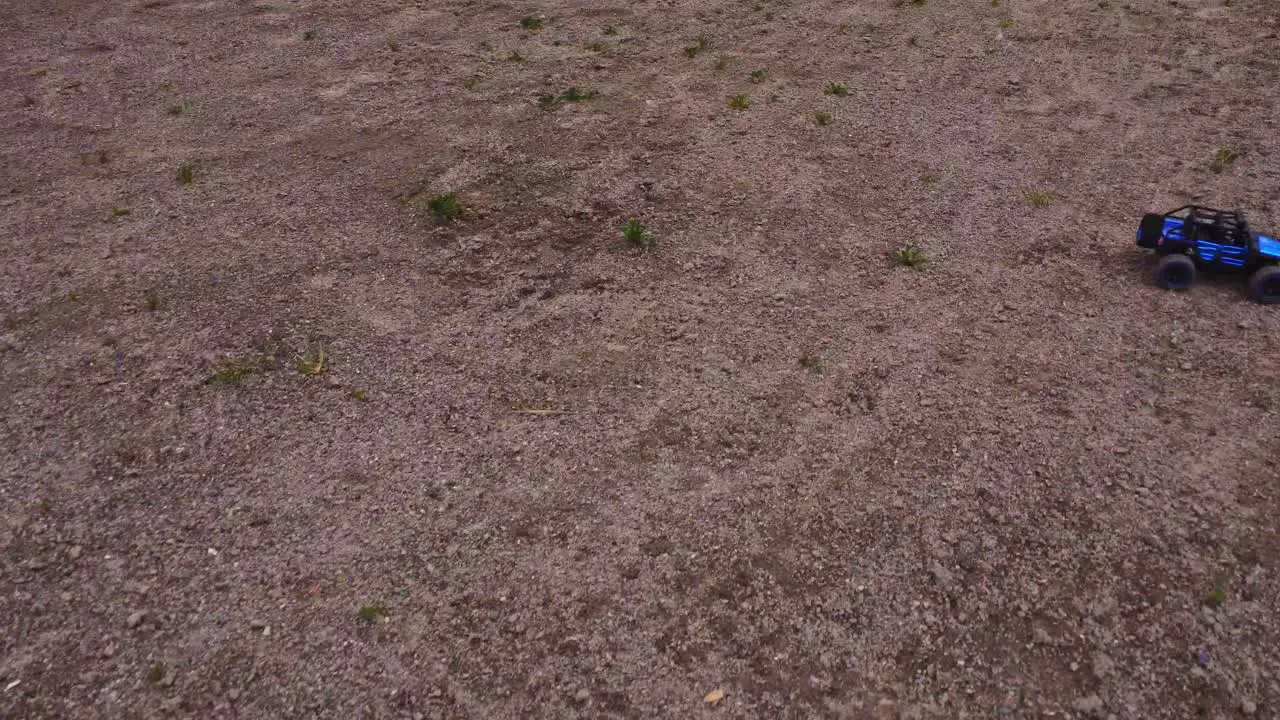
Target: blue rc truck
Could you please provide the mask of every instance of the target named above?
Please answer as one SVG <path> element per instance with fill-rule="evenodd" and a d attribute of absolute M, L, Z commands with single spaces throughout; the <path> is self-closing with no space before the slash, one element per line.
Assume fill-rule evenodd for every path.
<path fill-rule="evenodd" d="M 1207 270 L 1249 272 L 1248 288 L 1256 301 L 1266 304 L 1280 304 L 1280 240 L 1251 232 L 1242 213 L 1235 211 L 1223 211 L 1190 205 L 1163 214 L 1151 213 L 1144 216 L 1138 229 L 1137 246 L 1155 250 L 1160 257 L 1154 274 L 1155 284 L 1165 289 L 1186 290 L 1194 283 L 1198 266 Z"/>

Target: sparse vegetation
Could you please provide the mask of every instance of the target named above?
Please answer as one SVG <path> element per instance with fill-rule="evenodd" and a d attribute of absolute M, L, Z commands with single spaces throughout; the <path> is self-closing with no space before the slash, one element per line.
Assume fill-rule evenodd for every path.
<path fill-rule="evenodd" d="M 279 360 L 279 347 L 273 345 L 260 352 L 228 361 L 206 381 L 211 386 L 227 386 L 236 387 L 242 385 L 245 380 L 252 375 L 266 371 L 275 367 Z"/>
<path fill-rule="evenodd" d="M 517 49 L 513 49 L 509 55 L 507 59 L 512 62 L 521 63 L 525 61 L 526 57 Z"/>
<path fill-rule="evenodd" d="M 705 34 L 696 37 L 693 45 L 685 48 L 685 55 L 690 58 L 694 58 L 701 54 L 710 50 L 714 47 L 714 43 L 711 37 Z"/>
<path fill-rule="evenodd" d="M 369 396 L 367 392 L 363 390 L 356 390 L 351 393 L 352 397 L 357 400 L 363 402 L 369 402 Z"/>
<path fill-rule="evenodd" d="M 435 225 L 447 225 L 462 216 L 463 208 L 455 193 L 445 193 L 428 198 L 425 204 L 425 208 L 431 215 L 432 220 Z"/>
<path fill-rule="evenodd" d="M 383 604 L 370 604 L 361 607 L 358 612 L 357 615 L 359 621 L 366 624 L 372 624 L 386 617 L 388 612 Z"/>
<path fill-rule="evenodd" d="M 1225 586 L 1219 582 L 1213 589 L 1205 599 L 1205 604 L 1212 608 L 1216 609 L 1222 606 L 1226 599 L 1227 595 Z"/>
<path fill-rule="evenodd" d="M 147 673 L 147 680 L 152 683 L 160 683 L 166 675 L 166 668 L 163 662 L 155 661 L 149 667 Z"/>
<path fill-rule="evenodd" d="M 998 23 L 998 27 L 1002 30 L 1006 30 L 1012 28 L 1015 24 L 1013 20 L 1008 18 L 1003 18 Z"/>
<path fill-rule="evenodd" d="M 894 0 L 893 5 L 895 7 L 914 6 L 918 7 L 926 4 L 928 0 Z"/>
<path fill-rule="evenodd" d="M 193 105 L 193 103 L 189 101 L 185 101 L 181 103 L 170 105 L 167 109 L 168 114 L 175 117 L 184 115 Z"/>
<path fill-rule="evenodd" d="M 194 180 L 195 167 L 190 164 L 181 164 L 177 170 L 176 177 L 179 183 L 185 185 L 191 184 Z"/>
<path fill-rule="evenodd" d="M 849 93 L 849 89 L 847 85 L 835 82 L 828 82 L 824 90 L 825 94 L 832 95 L 838 97 L 846 97 Z"/>
<path fill-rule="evenodd" d="M 1240 153 L 1236 150 L 1230 147 L 1222 146 L 1217 149 L 1215 156 L 1209 166 L 1210 171 L 1216 174 L 1220 174 L 1240 157 Z"/>
<path fill-rule="evenodd" d="M 478 46 L 482 51 L 489 52 L 493 52 L 496 48 L 495 44 L 491 40 L 486 39 L 479 41 Z"/>
<path fill-rule="evenodd" d="M 815 375 L 822 375 L 825 371 L 825 362 L 822 357 L 814 354 L 805 354 L 799 358 L 798 363 L 802 368 Z"/>
<path fill-rule="evenodd" d="M 655 248 L 656 242 L 648 228 L 638 218 L 632 218 L 618 228 L 628 246 L 642 250 L 649 250 Z"/>
<path fill-rule="evenodd" d="M 764 68 L 757 68 L 750 71 L 749 76 L 752 82 L 757 83 L 765 81 L 769 76 L 769 71 Z"/>
<path fill-rule="evenodd" d="M 570 86 L 560 96 L 564 101 L 572 103 L 579 103 L 595 99 L 600 93 L 595 90 L 584 90 L 574 86 Z"/>
<path fill-rule="evenodd" d="M 546 111 L 552 111 L 559 108 L 563 104 L 563 100 L 557 95 L 553 93 L 542 93 L 537 96 L 537 103 L 540 108 Z"/>
<path fill-rule="evenodd" d="M 604 44 L 598 41 L 591 41 L 584 44 L 584 49 L 594 52 L 603 52 L 605 48 Z"/>
<path fill-rule="evenodd" d="M 1032 206 L 1038 208 L 1043 208 L 1049 206 L 1052 200 L 1052 193 L 1044 189 L 1033 189 L 1027 192 L 1027 202 Z"/>
<path fill-rule="evenodd" d="M 392 52 L 399 52 L 400 46 L 398 42 L 392 38 L 387 41 L 387 48 Z"/>
<path fill-rule="evenodd" d="M 302 40 L 308 42 L 313 41 L 318 38 L 319 30 L 315 26 L 304 31 L 302 35 Z"/>
<path fill-rule="evenodd" d="M 939 180 L 936 176 L 927 172 L 920 175 L 919 179 L 922 184 L 927 187 L 932 187 L 938 184 Z"/>
<path fill-rule="evenodd" d="M 615 36 L 619 34 L 620 29 L 617 24 L 606 24 L 602 29 L 602 33 L 607 36 Z"/>
<path fill-rule="evenodd" d="M 114 218 L 118 218 L 126 216 L 131 213 L 131 208 L 124 206 L 116 206 L 112 208 L 112 215 Z"/>
<path fill-rule="evenodd" d="M 323 374 L 327 370 L 329 358 L 326 343 L 316 339 L 310 345 L 307 350 L 297 356 L 296 361 L 296 369 L 299 374 L 306 376 L 317 376 Z"/>
<path fill-rule="evenodd" d="M 526 30 L 535 31 L 542 29 L 545 23 L 546 18 L 543 14 L 538 13 L 522 17 L 519 22 L 520 26 Z"/>
<path fill-rule="evenodd" d="M 145 307 L 148 312 L 155 312 L 160 310 L 167 304 L 167 298 L 160 294 L 152 292 L 148 294 L 145 299 Z"/>
<path fill-rule="evenodd" d="M 813 118 L 816 124 L 821 127 L 825 127 L 831 123 L 833 118 L 829 113 L 822 111 L 817 111 L 813 113 Z"/>
<path fill-rule="evenodd" d="M 915 270 L 922 269 L 926 261 L 922 251 L 919 247 L 911 244 L 907 244 L 895 251 L 894 258 L 897 264 L 903 267 Z"/>
<path fill-rule="evenodd" d="M 728 105 L 732 110 L 744 111 L 749 109 L 752 104 L 748 94 L 746 93 L 738 93 L 730 98 Z"/>
<path fill-rule="evenodd" d="M 463 85 L 468 91 L 475 92 L 479 92 L 482 88 L 482 78 L 478 75 L 471 75 L 465 79 Z"/>

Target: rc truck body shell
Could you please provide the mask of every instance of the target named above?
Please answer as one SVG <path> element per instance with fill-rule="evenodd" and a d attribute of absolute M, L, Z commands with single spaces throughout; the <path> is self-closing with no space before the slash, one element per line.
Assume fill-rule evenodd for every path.
<path fill-rule="evenodd" d="M 1189 205 L 1163 214 L 1151 213 L 1144 216 L 1137 234 L 1137 246 L 1154 250 L 1162 257 L 1156 271 L 1156 282 L 1163 288 L 1180 290 L 1189 288 L 1194 280 L 1197 267 L 1210 270 L 1251 272 L 1250 290 L 1258 301 L 1268 304 L 1280 303 L 1280 239 L 1251 232 L 1242 213 Z"/>

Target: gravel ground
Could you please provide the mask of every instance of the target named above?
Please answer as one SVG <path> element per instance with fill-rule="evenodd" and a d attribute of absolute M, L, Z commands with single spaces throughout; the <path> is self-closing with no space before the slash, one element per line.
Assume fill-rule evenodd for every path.
<path fill-rule="evenodd" d="M 253 2 L 7 0 L 0 15 L 0 709 L 2 717 L 647 718 L 1280 718 L 1280 368 L 1278 311 L 1249 302 L 1238 279 L 1208 280 L 1186 294 L 1157 291 L 1133 235 L 1142 213 L 1194 202 L 1245 209 L 1261 230 L 1280 222 L 1280 6 L 1270 0 L 953 0 L 478 3 L 460 0 Z M 618 225 L 635 216 L 650 230 L 653 250 L 622 247 Z M 462 215 L 437 223 L 427 199 L 452 192 Z M 895 262 L 906 244 L 919 248 L 919 268 Z"/>

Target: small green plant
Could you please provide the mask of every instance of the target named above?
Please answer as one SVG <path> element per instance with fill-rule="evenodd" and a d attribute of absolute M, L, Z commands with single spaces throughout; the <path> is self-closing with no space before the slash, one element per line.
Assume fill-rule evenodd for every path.
<path fill-rule="evenodd" d="M 1216 609 L 1222 606 L 1226 600 L 1227 595 L 1225 586 L 1219 582 L 1213 589 L 1205 599 L 1205 604 L 1212 608 Z"/>
<path fill-rule="evenodd" d="M 387 611 L 384 605 L 380 604 L 371 604 L 360 607 L 357 615 L 359 621 L 366 624 L 372 624 L 387 616 Z"/>
<path fill-rule="evenodd" d="M 1038 208 L 1043 208 L 1049 206 L 1052 200 L 1052 193 L 1044 189 L 1033 189 L 1027 192 L 1027 202 L 1032 206 Z"/>
<path fill-rule="evenodd" d="M 849 93 L 849 89 L 847 85 L 835 82 L 828 82 L 824 90 L 825 94 L 832 95 L 838 97 L 846 97 Z"/>
<path fill-rule="evenodd" d="M 178 167 L 176 176 L 179 183 L 185 185 L 191 184 L 194 180 L 194 175 L 195 169 L 193 165 L 189 164 L 183 164 Z"/>
<path fill-rule="evenodd" d="M 1097 5 L 1099 9 L 1104 10 L 1110 10 L 1113 6 L 1111 0 L 1098 0 Z"/>
<path fill-rule="evenodd" d="M 748 74 L 751 81 L 755 83 L 760 83 L 769 78 L 769 71 L 765 68 L 755 68 Z"/>
<path fill-rule="evenodd" d="M 227 362 L 207 380 L 208 385 L 221 386 L 239 387 L 248 377 L 272 368 L 276 364 L 278 357 L 278 348 L 273 346 L 262 352 L 243 357 L 233 359 Z"/>
<path fill-rule="evenodd" d="M 897 264 L 903 267 L 915 270 L 922 269 L 926 261 L 921 249 L 916 246 L 911 244 L 907 244 L 895 251 L 894 258 Z"/>
<path fill-rule="evenodd" d="M 926 4 L 928 0 L 894 0 L 894 7 L 914 6 L 918 7 Z"/>
<path fill-rule="evenodd" d="M 463 83 L 466 90 L 473 92 L 480 92 L 482 88 L 482 78 L 478 75 L 470 75 Z"/>
<path fill-rule="evenodd" d="M 727 69 L 729 62 L 729 57 L 722 55 L 717 58 L 717 59 L 713 65 L 713 69 L 718 73 L 720 73 Z"/>
<path fill-rule="evenodd" d="M 694 58 L 701 54 L 710 50 L 714 47 L 714 43 L 711 37 L 705 34 L 696 37 L 693 45 L 685 48 L 685 55 L 689 58 Z"/>
<path fill-rule="evenodd" d="M 42 514 L 47 514 L 51 511 L 52 507 L 51 503 L 46 499 L 42 499 L 37 503 L 37 508 Z"/>
<path fill-rule="evenodd" d="M 149 667 L 147 674 L 147 680 L 152 683 L 160 683 L 164 678 L 166 674 L 166 669 L 164 664 L 159 661 L 154 661 Z"/>
<path fill-rule="evenodd" d="M 398 42 L 392 38 L 387 41 L 387 48 L 392 52 L 399 52 L 400 46 Z"/>
<path fill-rule="evenodd" d="M 649 250 L 653 248 L 656 243 L 647 227 L 638 218 L 632 218 L 618 228 L 628 246 L 642 250 Z"/>
<path fill-rule="evenodd" d="M 1239 159 L 1241 153 L 1229 147 L 1223 146 L 1217 149 L 1215 156 L 1209 166 L 1210 171 L 1216 174 L 1220 174 L 1229 166 Z"/>
<path fill-rule="evenodd" d="M 160 294 L 154 292 L 147 295 L 145 299 L 145 307 L 148 312 L 156 312 L 164 308 L 167 302 L 167 298 Z"/>
<path fill-rule="evenodd" d="M 814 354 L 805 354 L 799 358 L 798 363 L 802 368 L 815 375 L 822 375 L 825 370 L 825 362 L 822 357 Z"/>
<path fill-rule="evenodd" d="M 927 187 L 931 187 L 935 186 L 939 183 L 939 179 L 935 175 L 926 172 L 920 175 L 919 179 L 922 184 Z"/>
<path fill-rule="evenodd" d="M 302 40 L 308 42 L 313 41 L 318 38 L 319 30 L 315 26 L 304 31 L 302 35 Z"/>
<path fill-rule="evenodd" d="M 193 103 L 189 101 L 181 102 L 183 103 L 170 105 L 167 109 L 167 113 L 171 116 L 177 117 L 183 115 L 192 107 Z"/>
<path fill-rule="evenodd" d="M 610 23 L 612 24 L 607 24 L 602 28 L 602 33 L 607 36 L 615 36 L 619 34 L 620 30 L 619 25 Z"/>
<path fill-rule="evenodd" d="M 296 369 L 299 374 L 310 377 L 324 374 L 328 367 L 329 357 L 325 343 L 316 341 L 303 353 L 296 357 Z"/>
<path fill-rule="evenodd" d="M 1006 30 L 1012 28 L 1015 24 L 1013 20 L 1008 18 L 1003 18 L 998 23 L 998 27 L 1002 30 Z"/>
<path fill-rule="evenodd" d="M 560 96 L 553 93 L 542 93 L 537 96 L 537 103 L 539 107 L 545 111 L 554 111 L 563 105 L 563 101 Z"/>
<path fill-rule="evenodd" d="M 731 97 L 728 103 L 729 107 L 734 110 L 743 111 L 748 110 L 751 106 L 751 101 L 747 93 L 740 93 Z"/>
<path fill-rule="evenodd" d="M 116 206 L 112 208 L 112 217 L 118 218 L 126 216 L 131 213 L 131 208 L 124 206 Z"/>
<path fill-rule="evenodd" d="M 827 126 L 832 122 L 832 118 L 831 114 L 823 111 L 817 111 L 813 113 L 813 118 L 816 124 L 821 127 Z"/>
<path fill-rule="evenodd" d="M 921 42 L 917 36 L 912 36 L 908 38 L 907 45 L 913 48 L 918 48 L 922 46 Z"/>
<path fill-rule="evenodd" d="M 426 209 L 431 214 L 433 223 L 437 225 L 447 225 L 461 216 L 463 208 L 455 193 L 445 193 L 429 198 L 426 202 Z"/>
<path fill-rule="evenodd" d="M 363 390 L 356 390 L 351 393 L 351 395 L 353 398 L 361 402 L 369 402 L 369 396 L 367 392 Z"/>
<path fill-rule="evenodd" d="M 486 39 L 479 41 L 478 46 L 480 50 L 487 52 L 493 52 L 496 48 L 495 44 L 491 40 Z"/>
<path fill-rule="evenodd" d="M 518 63 L 522 63 L 526 60 L 526 56 L 525 56 L 517 49 L 513 49 L 509 55 L 507 59 L 512 62 Z"/>
<path fill-rule="evenodd" d="M 522 17 L 519 22 L 521 27 L 527 30 L 534 31 L 540 30 L 544 26 L 546 18 L 543 14 L 539 13 Z"/>
<path fill-rule="evenodd" d="M 590 51 L 599 53 L 605 50 L 604 44 L 598 41 L 591 41 L 584 44 L 584 49 Z"/>
<path fill-rule="evenodd" d="M 570 86 L 560 96 L 562 100 L 572 103 L 579 103 L 598 98 L 599 92 L 595 90 L 584 90 L 574 86 Z"/>

